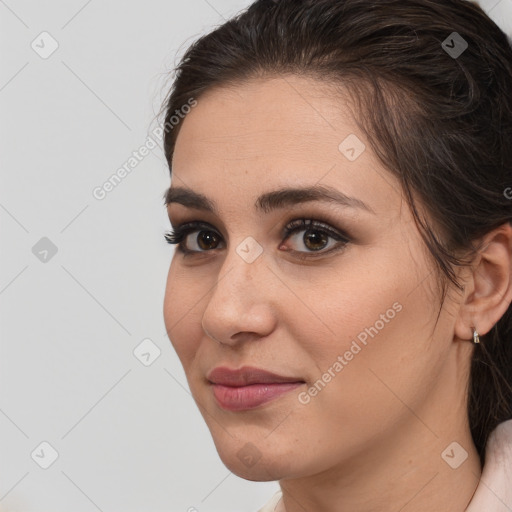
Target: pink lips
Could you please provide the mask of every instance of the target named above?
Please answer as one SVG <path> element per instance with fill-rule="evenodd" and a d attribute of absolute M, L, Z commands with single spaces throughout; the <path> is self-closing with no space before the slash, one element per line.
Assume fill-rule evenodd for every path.
<path fill-rule="evenodd" d="M 217 367 L 206 376 L 212 385 L 214 395 L 220 407 L 232 411 L 240 411 L 254 409 L 304 384 L 304 381 L 299 378 L 282 376 L 256 368 L 247 366 L 236 370 L 225 367 Z"/>

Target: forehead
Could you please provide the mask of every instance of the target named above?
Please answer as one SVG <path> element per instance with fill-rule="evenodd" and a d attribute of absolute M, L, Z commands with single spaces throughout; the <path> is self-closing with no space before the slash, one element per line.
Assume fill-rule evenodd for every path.
<path fill-rule="evenodd" d="M 190 138 L 194 138 L 194 154 L 187 153 L 188 158 L 199 158 L 203 151 L 208 151 L 210 156 L 221 156 L 225 159 L 237 157 L 232 153 L 224 154 L 227 147 L 247 158 L 264 158 L 260 148 L 265 148 L 265 153 L 274 156 L 284 155 L 288 158 L 293 157 L 293 152 L 317 146 L 334 145 L 335 151 L 344 133 L 355 128 L 351 121 L 347 103 L 348 99 L 338 95 L 319 82 L 291 75 L 264 79 L 255 79 L 243 84 L 213 88 L 200 97 L 197 106 L 187 115 L 180 132 L 176 146 L 176 153 L 192 148 Z M 331 123 L 336 116 L 336 124 Z"/>
<path fill-rule="evenodd" d="M 394 178 L 377 160 L 353 118 L 353 112 L 349 95 L 344 95 L 315 80 L 291 75 L 287 76 L 254 80 L 236 86 L 213 88 L 200 97 L 197 105 L 182 122 L 173 157 L 173 173 L 178 185 L 187 187 L 223 202 L 227 192 L 231 194 L 233 204 L 238 200 L 241 204 L 254 203 L 254 198 L 268 190 L 292 185 L 311 186 L 319 183 L 337 188 L 345 194 L 359 197 L 376 210 L 390 206 L 390 194 L 397 194 L 399 187 Z M 347 144 L 355 149 L 357 158 L 347 158 Z"/>

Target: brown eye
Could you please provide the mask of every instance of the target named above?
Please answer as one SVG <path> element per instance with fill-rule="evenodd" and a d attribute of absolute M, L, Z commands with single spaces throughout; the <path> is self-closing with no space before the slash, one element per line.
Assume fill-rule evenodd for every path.
<path fill-rule="evenodd" d="M 328 243 L 328 238 L 329 238 L 326 234 L 319 231 L 311 230 L 307 230 L 304 235 L 303 238 L 304 245 L 310 250 L 315 251 L 325 248 Z"/>
<path fill-rule="evenodd" d="M 324 255 L 345 247 L 351 240 L 345 232 L 334 228 L 327 224 L 316 220 L 306 219 L 296 219 L 288 224 L 284 230 L 284 238 L 279 248 L 292 253 L 299 259 Z M 223 243 L 222 236 L 207 224 L 202 222 L 195 221 L 178 226 L 174 231 L 166 233 L 165 238 L 169 244 L 177 244 L 177 249 L 182 253 L 188 255 L 205 253 L 222 247 Z M 292 239 L 299 248 L 286 249 L 288 239 Z"/>
<path fill-rule="evenodd" d="M 204 253 L 217 248 L 222 239 L 220 235 L 208 225 L 202 222 L 195 221 L 183 224 L 177 227 L 173 230 L 165 234 L 165 239 L 168 243 L 177 245 L 177 250 L 184 254 Z"/>
<path fill-rule="evenodd" d="M 285 229 L 285 240 L 290 240 L 294 242 L 297 248 L 287 249 L 297 254 L 301 258 L 310 256 L 323 255 L 339 248 L 342 248 L 348 244 L 349 238 L 341 232 L 322 222 L 308 219 L 298 219 L 287 225 Z M 283 243 L 281 247 L 288 245 L 287 243 Z"/>
<path fill-rule="evenodd" d="M 292 248 L 291 251 L 304 253 L 305 252 L 317 252 L 321 251 L 326 252 L 333 246 L 339 245 L 340 241 L 332 235 L 321 230 L 313 228 L 296 228 L 294 233 L 288 236 L 288 240 L 293 241 L 295 248 Z"/>
<path fill-rule="evenodd" d="M 207 231 L 201 230 L 196 237 L 196 242 L 198 246 L 201 250 L 210 250 L 216 248 L 215 246 L 219 241 L 217 235 L 212 231 Z M 190 250 L 195 250 L 194 248 Z"/>

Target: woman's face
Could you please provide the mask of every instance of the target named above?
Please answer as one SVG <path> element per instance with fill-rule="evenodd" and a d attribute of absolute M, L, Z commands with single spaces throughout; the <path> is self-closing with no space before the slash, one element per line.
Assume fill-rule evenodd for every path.
<path fill-rule="evenodd" d="M 432 410 L 440 411 L 447 382 L 453 389 L 453 335 L 455 316 L 443 309 L 437 325 L 436 275 L 396 179 L 382 167 L 351 116 L 345 100 L 311 79 L 288 76 L 208 91 L 184 119 L 174 152 L 172 189 L 185 189 L 207 199 L 211 211 L 183 196 L 173 196 L 167 210 L 173 227 L 194 221 L 202 223 L 183 238 L 182 246 L 191 253 L 175 252 L 169 271 L 164 306 L 166 330 L 186 372 L 190 389 L 211 432 L 220 457 L 229 469 L 243 478 L 265 481 L 316 474 L 356 457 L 361 461 L 376 446 L 382 446 L 421 420 L 434 430 L 443 423 Z M 287 378 L 287 384 L 249 372 L 232 381 L 225 375 L 210 376 L 218 366 L 236 370 L 251 366 Z M 288 235 L 285 227 L 296 220 L 299 227 Z M 300 226 L 300 218 L 323 225 Z M 289 189 L 309 189 L 301 195 L 288 193 Z M 309 190 L 320 187 L 316 199 Z"/>

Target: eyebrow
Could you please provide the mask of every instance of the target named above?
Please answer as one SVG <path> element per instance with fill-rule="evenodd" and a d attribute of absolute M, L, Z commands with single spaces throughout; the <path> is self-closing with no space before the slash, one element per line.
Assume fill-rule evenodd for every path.
<path fill-rule="evenodd" d="M 285 188 L 264 193 L 258 197 L 255 203 L 255 208 L 260 211 L 267 213 L 273 210 L 284 208 L 288 206 L 313 201 L 318 201 L 337 204 L 346 207 L 363 209 L 371 213 L 376 214 L 374 210 L 360 199 L 348 196 L 340 191 L 332 187 L 323 185 L 313 185 L 315 186 L 296 188 Z M 168 206 L 173 203 L 178 203 L 184 206 L 211 213 L 218 216 L 218 209 L 215 202 L 203 195 L 185 187 L 171 187 L 164 192 L 165 206 Z"/>

